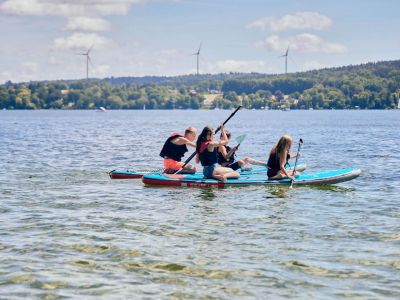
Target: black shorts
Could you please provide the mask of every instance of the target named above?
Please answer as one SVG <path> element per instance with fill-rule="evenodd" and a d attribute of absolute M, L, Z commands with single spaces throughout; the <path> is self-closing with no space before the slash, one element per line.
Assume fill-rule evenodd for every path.
<path fill-rule="evenodd" d="M 234 162 L 234 163 L 226 165 L 225 167 L 226 167 L 233 169 L 235 171 L 239 169 L 240 167 L 239 163 L 238 162 Z"/>
<path fill-rule="evenodd" d="M 270 178 L 276 176 L 278 174 L 279 170 L 273 169 L 268 169 L 267 174 L 268 178 Z"/>

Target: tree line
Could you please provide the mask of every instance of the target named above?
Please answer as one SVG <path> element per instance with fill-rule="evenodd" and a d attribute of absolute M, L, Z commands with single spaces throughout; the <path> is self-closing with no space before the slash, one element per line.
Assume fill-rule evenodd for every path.
<path fill-rule="evenodd" d="M 50 81 L 19 83 L 7 82 L 0 86 L 0 109 L 94 109 L 102 106 L 108 109 L 189 109 L 214 108 L 230 109 L 240 104 L 249 109 L 280 109 L 284 108 L 299 109 L 390 109 L 397 108 L 400 94 L 400 60 L 396 60 L 336 68 L 332 68 L 281 75 L 269 75 L 254 73 L 234 73 L 210 75 L 192 75 L 169 77 L 126 77 L 84 80 Z M 205 101 L 208 95 L 214 95 L 212 103 Z"/>

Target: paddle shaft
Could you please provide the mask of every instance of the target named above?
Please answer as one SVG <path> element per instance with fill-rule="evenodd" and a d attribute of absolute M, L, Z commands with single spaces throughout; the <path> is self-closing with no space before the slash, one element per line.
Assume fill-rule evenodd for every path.
<path fill-rule="evenodd" d="M 193 158 L 196 154 L 196 151 L 192 153 L 188 159 L 187 158 L 183 166 L 178 170 L 173 174 L 175 174 L 179 173 Z M 242 106 L 238 106 L 236 110 L 223 122 L 223 125 L 225 125 L 236 113 Z M 215 134 L 219 131 L 220 131 L 221 127 L 222 126 L 220 126 L 216 129 Z"/>
<path fill-rule="evenodd" d="M 292 175 L 293 173 L 293 176 L 295 176 L 296 166 L 297 166 L 298 158 L 302 143 L 303 143 L 303 141 L 300 137 L 298 148 L 298 149 L 297 153 L 294 167 L 293 171 Z M 291 186 L 289 187 L 292 187 L 294 182 L 294 178 L 291 182 Z"/>

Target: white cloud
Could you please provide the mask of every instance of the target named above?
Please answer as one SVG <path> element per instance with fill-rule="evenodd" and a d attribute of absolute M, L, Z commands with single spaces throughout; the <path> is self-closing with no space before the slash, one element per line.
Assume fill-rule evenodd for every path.
<path fill-rule="evenodd" d="M 237 72 L 264 72 L 266 71 L 265 67 L 265 63 L 263 61 L 255 60 L 251 61 L 239 60 L 227 59 L 229 60 L 224 60 L 218 61 L 212 64 L 207 64 L 207 72 L 212 73 L 216 73 Z"/>
<path fill-rule="evenodd" d="M 51 65 L 57 65 L 58 63 L 57 59 L 56 58 L 54 55 L 52 55 L 48 57 L 48 63 Z"/>
<path fill-rule="evenodd" d="M 156 70 L 162 74 L 163 72 L 165 73 L 168 68 L 178 60 L 178 54 L 179 52 L 175 49 L 163 49 L 154 53 L 154 62 L 153 66 Z"/>
<path fill-rule="evenodd" d="M 331 19 L 326 16 L 322 15 L 317 12 L 298 12 L 292 15 L 290 14 L 286 15 L 280 18 L 271 17 L 267 17 L 256 20 L 250 23 L 245 27 L 248 29 L 254 28 L 264 30 L 264 31 L 279 32 L 290 30 L 308 29 L 321 30 L 327 29 L 331 27 L 332 23 Z"/>
<path fill-rule="evenodd" d="M 38 71 L 39 67 L 39 65 L 37 63 L 33 62 L 26 62 L 22 64 L 23 70 L 24 72 L 31 73 L 36 73 Z"/>
<path fill-rule="evenodd" d="M 4 71 L 2 72 L 0 72 L 0 84 L 9 81 L 9 80 L 14 81 L 13 78 L 12 74 L 10 72 Z"/>
<path fill-rule="evenodd" d="M 172 57 L 177 55 L 178 53 L 179 52 L 175 49 L 163 49 L 158 52 L 158 54 L 163 56 L 166 57 Z"/>
<path fill-rule="evenodd" d="M 59 38 L 55 39 L 53 44 L 51 48 L 55 50 L 86 50 L 93 46 L 97 49 L 106 47 L 113 43 L 111 40 L 99 35 L 95 33 L 74 33 L 67 37 Z"/>
<path fill-rule="evenodd" d="M 109 65 L 98 65 L 100 66 L 96 66 L 90 70 L 90 72 L 93 76 L 94 77 L 104 77 L 110 74 L 110 69 L 111 69 Z"/>
<path fill-rule="evenodd" d="M 299 34 L 298 35 L 286 38 L 283 38 L 277 35 L 270 36 L 263 41 L 258 42 L 256 45 L 263 48 L 267 49 L 269 51 L 279 51 L 284 52 L 288 46 L 293 50 L 306 53 L 319 52 L 331 54 L 341 54 L 346 52 L 347 48 L 343 45 L 335 43 L 331 43 L 323 40 L 323 39 L 316 35 L 307 33 Z"/>
<path fill-rule="evenodd" d="M 306 70 L 312 70 L 319 69 L 327 67 L 325 66 L 319 62 L 314 60 L 312 61 L 307 61 L 303 63 L 303 69 Z"/>
<path fill-rule="evenodd" d="M 6 0 L 0 4 L 0 12 L 2 12 L 10 15 L 25 16 L 84 16 L 103 15 L 101 16 L 110 15 L 126 15 L 131 5 L 145 2 L 145 0 L 68 0 L 70 1 L 62 0 Z"/>
<path fill-rule="evenodd" d="M 105 31 L 110 30 L 111 26 L 109 22 L 105 20 L 100 18 L 80 17 L 72 17 L 74 18 L 69 18 L 66 28 L 67 30 L 74 31 Z"/>

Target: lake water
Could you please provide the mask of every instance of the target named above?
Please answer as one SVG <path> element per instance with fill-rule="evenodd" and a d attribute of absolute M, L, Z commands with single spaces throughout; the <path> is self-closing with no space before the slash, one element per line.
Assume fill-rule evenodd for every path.
<path fill-rule="evenodd" d="M 71 298 L 98 299 L 270 299 L 303 298 L 320 299 L 400 299 L 400 111 L 240 111 L 226 126 L 234 135 L 248 134 L 238 154 L 265 160 L 270 148 L 282 134 L 291 133 L 296 145 L 299 138 L 304 140 L 301 160 L 307 163 L 308 171 L 343 168 L 353 166 L 362 168 L 362 176 L 352 181 L 328 187 L 250 187 L 219 189 L 160 188 L 144 187 L 140 180 L 110 180 L 106 172 L 113 169 L 158 168 L 163 163 L 158 154 L 165 139 L 171 133 L 192 125 L 200 129 L 207 124 L 216 126 L 232 112 L 220 111 L 111 111 L 104 113 L 89 111 L 0 111 L 0 299 L 40 298 L 44 299 Z"/>

